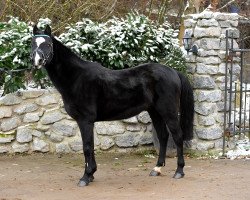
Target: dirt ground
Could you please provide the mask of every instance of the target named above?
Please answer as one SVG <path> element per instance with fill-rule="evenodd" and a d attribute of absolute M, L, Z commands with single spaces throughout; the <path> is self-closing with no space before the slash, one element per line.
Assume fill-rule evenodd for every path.
<path fill-rule="evenodd" d="M 88 186 L 83 188 L 77 187 L 78 180 L 82 175 L 83 170 L 82 166 L 83 160 L 82 155 L 65 155 L 61 156 L 48 154 L 36 154 L 23 156 L 19 155 L 12 156 L 0 155 L 0 200 L 72 200 L 76 199 L 99 200 L 107 200 L 111 199 L 118 200 L 135 200 L 168 200 L 189 199 L 193 200 L 198 199 L 217 199 L 222 200 L 249 199 L 250 193 L 250 160 L 216 160 L 208 159 L 204 160 L 191 158 L 186 158 L 186 165 L 185 170 L 186 176 L 182 179 L 178 180 L 172 179 L 176 166 L 176 158 L 168 158 L 166 167 L 162 168 L 162 176 L 158 177 L 150 177 L 149 174 L 156 162 L 156 158 L 146 157 L 144 155 L 118 154 L 105 154 L 103 153 L 96 156 L 98 165 L 98 170 L 95 174 L 95 181 Z"/>

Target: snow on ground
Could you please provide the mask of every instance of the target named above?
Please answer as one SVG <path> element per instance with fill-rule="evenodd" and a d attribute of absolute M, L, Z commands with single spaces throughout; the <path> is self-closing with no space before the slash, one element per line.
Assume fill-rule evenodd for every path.
<path fill-rule="evenodd" d="M 239 158 L 250 158 L 250 143 L 249 138 L 246 137 L 245 139 L 239 140 L 236 142 L 236 146 L 235 149 L 231 150 L 229 150 L 226 154 L 227 158 L 234 160 L 234 159 Z"/>

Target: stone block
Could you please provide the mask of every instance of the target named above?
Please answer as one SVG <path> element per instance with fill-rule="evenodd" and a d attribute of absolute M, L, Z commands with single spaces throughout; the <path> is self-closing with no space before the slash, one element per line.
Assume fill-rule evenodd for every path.
<path fill-rule="evenodd" d="M 14 109 L 14 112 L 20 115 L 25 113 L 29 113 L 37 110 L 38 108 L 38 106 L 36 104 L 32 103 L 23 103 L 19 105 Z"/>
<path fill-rule="evenodd" d="M 141 133 L 141 134 L 139 142 L 140 145 L 145 145 L 154 143 L 153 142 L 153 133 L 148 131 L 147 131 L 143 133 Z"/>
<path fill-rule="evenodd" d="M 56 144 L 56 153 L 70 153 L 70 149 L 68 145 L 69 144 L 63 143 L 59 143 L 61 144 Z"/>
<path fill-rule="evenodd" d="M 83 147 L 82 140 L 79 138 L 78 140 L 74 140 L 70 142 L 69 143 L 70 148 L 75 152 L 83 151 Z"/>
<path fill-rule="evenodd" d="M 197 39 L 196 43 L 200 49 L 209 50 L 220 50 L 221 46 L 220 47 L 220 42 L 221 40 L 217 38 L 202 38 L 198 40 Z"/>
<path fill-rule="evenodd" d="M 222 63 L 219 65 L 218 74 L 219 75 L 225 75 L 226 72 L 225 69 L 226 71 L 225 66 L 227 64 L 224 63 Z M 227 72 L 229 75 L 229 70 Z M 222 76 L 224 77 L 226 76 Z M 224 78 L 224 80 L 225 80 L 225 79 Z"/>
<path fill-rule="evenodd" d="M 78 126 L 76 122 L 75 121 L 65 120 L 61 120 L 63 121 L 56 122 L 52 125 L 51 129 L 52 131 L 61 135 L 69 137 L 77 135 L 76 134 L 76 130 Z"/>
<path fill-rule="evenodd" d="M 213 19 L 199 19 L 197 23 L 197 26 L 204 27 L 218 27 L 219 25 L 218 21 L 212 18 Z"/>
<path fill-rule="evenodd" d="M 61 133 L 59 133 L 51 132 L 49 135 L 51 141 L 55 143 L 58 143 L 63 141 L 64 137 Z"/>
<path fill-rule="evenodd" d="M 208 151 L 210 149 L 214 148 L 215 144 L 214 142 L 210 141 L 201 141 L 201 140 L 197 143 L 196 148 L 197 150 L 202 151 Z"/>
<path fill-rule="evenodd" d="M 210 126 L 215 124 L 216 122 L 214 118 L 215 117 L 210 116 L 206 116 L 198 115 L 198 121 L 199 125 L 204 126 Z"/>
<path fill-rule="evenodd" d="M 217 56 L 211 56 L 209 57 L 197 57 L 197 62 L 202 63 L 208 65 L 217 65 L 221 63 L 221 59 Z"/>
<path fill-rule="evenodd" d="M 142 127 L 140 124 L 129 124 L 126 126 L 126 130 L 129 131 L 133 132 L 137 132 L 141 131 Z"/>
<path fill-rule="evenodd" d="M 201 102 L 203 103 L 197 103 L 195 104 L 195 108 L 194 108 L 197 113 L 201 115 L 206 116 L 215 112 L 216 108 L 216 105 L 213 103 Z"/>
<path fill-rule="evenodd" d="M 223 147 L 223 138 L 216 140 L 215 141 L 215 147 L 214 145 L 215 149 L 221 149 L 222 151 Z"/>
<path fill-rule="evenodd" d="M 197 100 L 200 102 L 206 101 L 209 102 L 216 102 L 222 100 L 222 91 L 220 90 L 210 90 L 212 91 L 208 90 L 207 91 L 205 90 L 200 90 L 198 91 L 197 92 Z"/>
<path fill-rule="evenodd" d="M 193 77 L 193 87 L 196 89 L 214 89 L 216 86 L 214 79 L 210 76 L 202 75 L 197 75 Z"/>
<path fill-rule="evenodd" d="M 233 47 L 235 49 L 239 48 L 239 47 L 238 43 L 234 40 L 233 41 L 233 45 L 230 40 L 228 43 L 228 48 L 232 48 Z M 221 51 L 222 50 L 226 50 L 226 39 L 222 39 L 219 44 L 220 44 Z M 237 60 L 235 58 L 234 56 L 234 60 Z"/>
<path fill-rule="evenodd" d="M 196 71 L 196 64 L 192 63 L 188 63 L 187 68 L 187 72 L 190 74 L 194 74 Z"/>
<path fill-rule="evenodd" d="M 231 27 L 231 21 L 227 20 L 229 21 L 219 21 L 220 27 L 223 28 L 227 28 Z"/>
<path fill-rule="evenodd" d="M 214 16 L 213 14 L 215 20 L 222 21 L 232 20 L 234 21 L 238 20 L 239 16 L 237 13 L 226 13 L 216 12 L 215 14 L 214 12 Z"/>
<path fill-rule="evenodd" d="M 219 24 L 221 28 L 227 28 L 231 27 L 231 25 L 230 21 L 219 21 Z"/>
<path fill-rule="evenodd" d="M 49 150 L 49 144 L 45 142 L 45 141 L 38 138 L 34 138 L 33 141 L 32 149 L 33 151 L 44 152 L 48 152 Z"/>
<path fill-rule="evenodd" d="M 46 111 L 40 121 L 43 125 L 51 124 L 61 120 L 66 117 L 65 116 L 65 115 L 60 112 L 59 110 L 49 110 L 51 111 Z"/>
<path fill-rule="evenodd" d="M 24 115 L 23 122 L 30 123 L 39 121 L 40 117 L 39 118 L 39 113 L 27 113 Z"/>
<path fill-rule="evenodd" d="M 215 105 L 217 105 L 217 111 L 220 112 L 224 112 L 225 108 L 225 106 L 224 102 L 219 102 Z M 227 103 L 227 107 L 226 108 L 228 112 L 229 109 L 229 103 Z"/>
<path fill-rule="evenodd" d="M 43 96 L 35 100 L 37 101 L 35 101 L 38 105 L 42 106 L 51 105 L 49 104 L 54 104 L 58 103 L 58 98 L 57 100 L 56 95 L 45 95 L 47 96 Z"/>
<path fill-rule="evenodd" d="M 214 49 L 210 50 L 199 49 L 198 51 L 198 55 L 201 57 L 216 56 L 218 55 L 218 51 L 212 50 Z"/>
<path fill-rule="evenodd" d="M 99 146 L 100 144 L 100 140 L 98 135 L 95 130 L 94 128 L 94 142 L 95 146 Z"/>
<path fill-rule="evenodd" d="M 215 37 L 219 38 L 221 34 L 221 28 L 219 27 L 209 27 L 207 28 L 195 27 L 194 32 L 194 37 L 197 38 L 202 38 L 206 37 L 208 38 Z"/>
<path fill-rule="evenodd" d="M 222 128 L 221 128 L 217 126 L 210 126 L 208 127 L 197 127 L 196 126 L 195 131 L 199 139 L 208 140 L 215 140 L 221 138 L 223 136 L 223 132 Z"/>
<path fill-rule="evenodd" d="M 150 123 L 151 121 L 151 119 L 148 113 L 149 112 L 144 111 L 142 112 L 138 115 L 138 121 L 144 124 Z"/>
<path fill-rule="evenodd" d="M 140 138 L 140 134 L 139 133 L 131 132 L 125 132 L 124 134 L 118 135 L 115 139 L 115 143 L 116 143 L 118 147 L 130 147 L 137 146 L 139 143 Z"/>
<path fill-rule="evenodd" d="M 7 135 L 0 133 L 0 144 L 3 144 L 13 142 L 11 141 L 15 139 L 14 135 Z"/>
<path fill-rule="evenodd" d="M 22 144 L 14 143 L 12 146 L 13 151 L 16 153 L 23 153 L 29 151 L 29 144 Z"/>
<path fill-rule="evenodd" d="M 95 125 L 95 129 L 97 134 L 102 135 L 112 135 L 121 134 L 125 132 L 125 127 L 123 123 L 119 121 L 112 121 L 108 122 L 96 122 Z"/>
<path fill-rule="evenodd" d="M 20 127 L 17 129 L 16 140 L 20 143 L 24 143 L 32 141 L 32 129 L 31 129 L 27 127 Z"/>
<path fill-rule="evenodd" d="M 115 144 L 112 138 L 108 137 L 101 137 L 100 140 L 100 148 L 103 150 L 107 150 L 111 148 Z"/>
<path fill-rule="evenodd" d="M 12 117 L 14 118 L 9 118 L 3 119 L 1 124 L 0 129 L 3 131 L 8 131 L 16 128 L 21 124 L 21 120 L 17 117 Z"/>
<path fill-rule="evenodd" d="M 186 57 L 186 62 L 190 64 L 190 63 L 195 64 L 196 64 L 196 60 L 197 56 L 193 54 L 190 54 L 186 55 L 185 59 Z"/>
<path fill-rule="evenodd" d="M 50 128 L 50 126 L 48 125 L 44 125 L 39 121 L 37 124 L 36 128 L 38 131 L 42 131 L 45 132 L 49 130 Z"/>
<path fill-rule="evenodd" d="M 12 113 L 12 108 L 9 106 L 0 106 L 0 119 L 7 117 L 11 117 Z"/>
<path fill-rule="evenodd" d="M 36 137 L 39 137 L 40 138 L 44 136 L 44 133 L 34 129 L 32 129 L 32 135 Z"/>
<path fill-rule="evenodd" d="M 137 117 L 136 116 L 126 119 L 121 120 L 126 123 L 132 123 L 133 124 L 138 123 Z"/>
<path fill-rule="evenodd" d="M 9 106 L 10 105 L 14 105 L 18 104 L 22 102 L 22 101 L 23 100 L 14 93 L 10 93 L 12 94 L 8 94 L 2 97 L 0 97 L 0 105 L 5 105 Z"/>
<path fill-rule="evenodd" d="M 207 65 L 203 63 L 197 63 L 196 73 L 197 72 L 199 74 L 203 74 L 207 75 L 208 74 L 212 75 L 217 74 L 218 70 L 218 66 L 216 65 Z"/>
<path fill-rule="evenodd" d="M 238 27 L 239 21 L 238 20 L 234 21 L 235 20 L 229 20 L 230 23 L 232 27 Z"/>
<path fill-rule="evenodd" d="M 30 90 L 22 91 L 21 92 L 22 94 L 22 98 L 25 99 L 30 99 L 39 97 L 44 94 L 45 91 L 40 89 L 28 89 Z"/>
<path fill-rule="evenodd" d="M 218 52 L 218 55 L 221 60 L 225 60 L 226 56 L 226 51 L 224 50 L 222 50 Z"/>

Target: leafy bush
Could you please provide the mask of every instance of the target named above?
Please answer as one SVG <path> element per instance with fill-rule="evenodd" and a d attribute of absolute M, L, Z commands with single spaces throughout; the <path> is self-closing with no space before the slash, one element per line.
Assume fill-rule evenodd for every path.
<path fill-rule="evenodd" d="M 127 15 L 125 19 L 114 18 L 104 23 L 96 23 L 88 19 L 84 19 L 77 23 L 68 27 L 65 33 L 61 34 L 58 38 L 67 46 L 82 57 L 88 60 L 100 62 L 104 66 L 113 69 L 119 69 L 132 67 L 145 62 L 158 62 L 167 65 L 180 71 L 186 71 L 185 62 L 178 44 L 178 40 L 174 38 L 174 30 L 170 28 L 169 24 L 165 23 L 157 26 L 145 16 L 132 13 Z M 45 87 L 50 84 L 46 75 L 45 70 L 34 70 L 31 65 L 30 58 L 30 50 L 32 33 L 32 26 L 24 22 L 19 21 L 18 18 L 11 17 L 9 21 L 0 23 L 0 88 L 3 87 L 4 94 L 16 91 L 20 88 L 26 88 L 31 76 L 33 84 Z M 52 22 L 48 19 L 40 19 L 38 25 L 41 27 Z"/>
<path fill-rule="evenodd" d="M 31 35 L 32 27 L 26 23 L 21 21 L 17 18 L 11 17 L 8 22 L 0 22 L 0 46 L 1 44 L 0 53 L 0 87 L 3 86 L 4 94 L 8 93 L 13 92 L 21 88 L 26 88 L 27 82 L 30 76 L 33 76 L 34 82 L 38 85 L 47 85 L 44 83 L 48 83 L 47 79 L 45 75 L 45 71 L 41 70 L 32 70 L 30 59 L 30 53 L 31 41 L 32 33 Z M 32 74 L 32 75 L 28 74 L 30 70 Z M 45 21 L 42 19 L 41 24 Z"/>
<path fill-rule="evenodd" d="M 114 69 L 119 69 L 132 67 L 145 62 L 159 62 L 167 65 L 180 71 L 185 71 L 185 60 L 179 47 L 178 40 L 174 38 L 174 31 L 167 22 L 162 25 L 156 25 L 145 16 L 132 13 L 127 15 L 125 19 L 114 18 L 104 23 L 96 23 L 88 19 L 84 19 L 74 25 L 67 27 L 67 32 L 60 35 L 59 39 L 78 54 L 88 60 L 97 61 L 101 63 L 106 67 Z"/>

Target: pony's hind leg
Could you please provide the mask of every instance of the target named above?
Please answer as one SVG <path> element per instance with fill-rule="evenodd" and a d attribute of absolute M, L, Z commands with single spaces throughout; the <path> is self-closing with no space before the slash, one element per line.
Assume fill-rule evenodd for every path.
<path fill-rule="evenodd" d="M 169 133 L 166 128 L 166 125 L 162 117 L 155 111 L 150 111 L 149 113 L 153 123 L 155 130 L 156 130 L 160 145 L 159 155 L 157 163 L 155 168 L 150 172 L 150 176 L 157 176 L 161 174 L 161 167 L 165 166 L 165 162 L 167 143 L 168 141 Z"/>
<path fill-rule="evenodd" d="M 185 163 L 183 153 L 183 133 L 180 127 L 178 120 L 177 119 L 175 120 L 171 120 L 168 124 L 168 126 L 170 130 L 174 141 L 176 145 L 177 151 L 177 168 L 175 173 L 173 177 L 173 178 L 178 179 L 183 178 L 185 174 L 184 175 L 183 169 L 185 165 Z"/>

